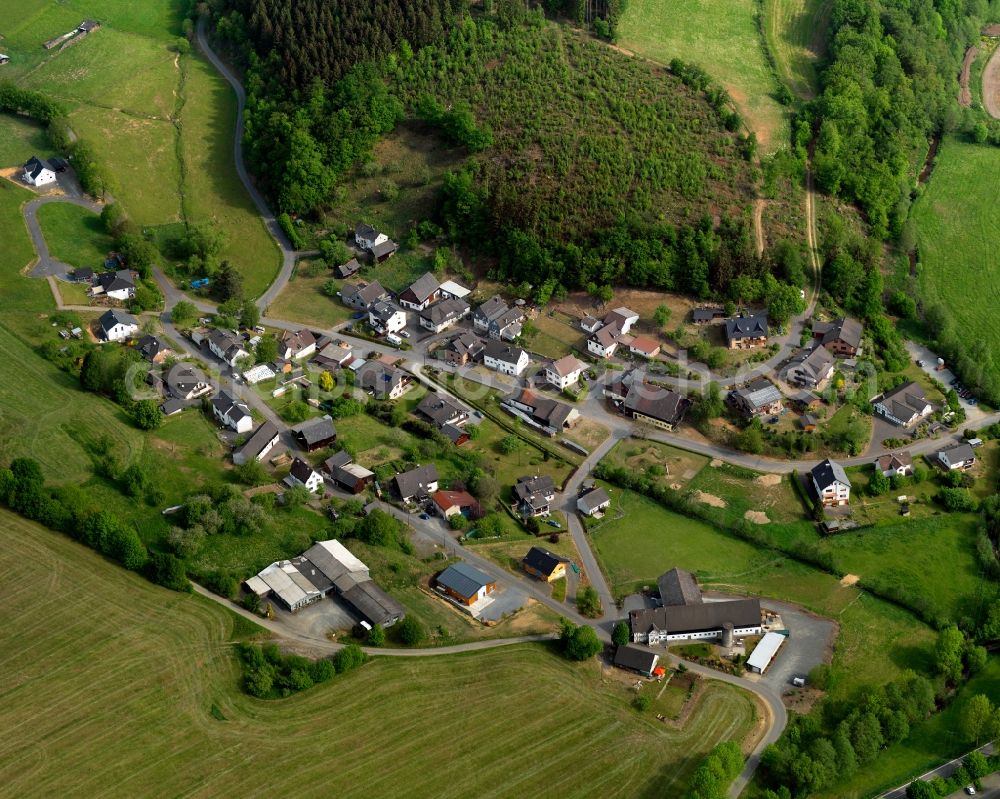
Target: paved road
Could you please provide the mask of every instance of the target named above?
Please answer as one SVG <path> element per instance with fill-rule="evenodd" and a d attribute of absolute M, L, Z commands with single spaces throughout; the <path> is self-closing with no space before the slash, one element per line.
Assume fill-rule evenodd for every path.
<path fill-rule="evenodd" d="M 946 778 L 952 775 L 961 764 L 966 755 L 950 761 L 924 774 L 910 780 L 905 784 L 894 789 L 882 795 L 879 799 L 906 799 L 906 787 L 912 782 L 918 780 L 928 781 L 938 776 Z M 990 743 L 981 747 L 977 750 L 988 756 L 994 753 L 994 745 Z M 1000 792 L 983 794 L 986 795 L 1000 795 Z"/>
<path fill-rule="evenodd" d="M 23 208 L 23 216 L 39 258 L 30 273 L 30 277 L 62 277 L 73 271 L 74 267 L 54 258 L 50 252 L 37 219 L 37 211 L 39 207 L 52 203 L 66 203 L 79 206 L 100 214 L 102 205 L 88 199 L 60 194 L 47 194 L 27 202 Z"/>

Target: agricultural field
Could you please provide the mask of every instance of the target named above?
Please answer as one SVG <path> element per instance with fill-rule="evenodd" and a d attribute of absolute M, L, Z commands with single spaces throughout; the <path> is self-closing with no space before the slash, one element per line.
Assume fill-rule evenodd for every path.
<path fill-rule="evenodd" d="M 103 267 L 104 259 L 113 248 L 114 241 L 106 232 L 100 216 L 85 208 L 67 203 L 49 203 L 38 207 L 37 217 L 50 252 L 52 256 L 74 267 L 90 267 L 96 271 Z"/>
<path fill-rule="evenodd" d="M 994 321 L 992 310 L 1000 299 L 1000 274 L 995 255 L 1000 247 L 1000 207 L 996 202 L 1000 186 L 1000 149 L 967 143 L 950 136 L 942 144 L 932 176 L 914 207 L 912 217 L 916 226 L 920 263 L 919 281 L 924 302 L 940 304 L 948 308 L 959 330 L 975 330 L 977 334 L 972 349 L 973 354 L 981 347 L 988 352 L 1000 352 L 1000 327 Z M 984 302 L 968 302 L 969 297 L 981 297 Z"/>
<path fill-rule="evenodd" d="M 9 114 L 0 113 L 0 169 L 20 166 L 34 154 L 44 159 L 56 155 L 49 143 L 45 128 L 34 121 Z"/>
<path fill-rule="evenodd" d="M 729 0 L 716 4 L 703 3 L 696 0 L 669 2 L 665 0 L 629 0 L 618 27 L 618 44 L 625 49 L 662 64 L 668 64 L 674 57 L 701 66 L 729 92 L 751 130 L 755 132 L 763 153 L 769 153 L 785 147 L 789 136 L 788 114 L 775 98 L 778 86 L 766 59 L 755 20 L 756 4 L 753 0 Z"/>
<path fill-rule="evenodd" d="M 744 739 L 756 715 L 750 696 L 730 686 L 709 684 L 686 727 L 677 731 L 631 709 L 621 685 L 604 685 L 598 663 L 572 664 L 549 652 L 543 645 L 526 645 L 482 653 L 419 659 L 380 657 L 353 673 L 282 701 L 255 700 L 238 690 L 238 671 L 230 642 L 237 633 L 232 614 L 199 596 L 170 593 L 122 570 L 67 539 L 3 512 L 4 545 L 0 560 L 14 587 L 6 598 L 10 619 L 0 636 L 6 691 L 0 719 L 5 729 L 19 729 L 0 746 L 0 777 L 14 794 L 135 796 L 157 794 L 288 792 L 300 789 L 304 781 L 332 783 L 338 796 L 357 797 L 398 793 L 459 797 L 502 786 L 505 794 L 536 790 L 543 774 L 524 763 L 543 763 L 545 786 L 561 796 L 650 797 L 679 792 L 704 753 L 721 739 Z M 430 728 L 458 730 L 464 741 L 461 758 L 435 734 L 420 734 Z M 39 602 L 35 587 L 42 581 L 54 596 L 75 596 L 76 602 Z M 395 752 L 393 769 L 372 769 L 369 765 L 388 751 Z M 573 709 L 572 724 L 563 712 L 538 713 L 539 705 Z M 36 768 L 40 751 L 62 768 Z M 393 724 L 385 724 L 385 708 L 392 708 Z"/>
<path fill-rule="evenodd" d="M 779 76 L 797 98 L 808 101 L 815 97 L 818 85 L 817 62 L 825 55 L 830 11 L 832 4 L 831 0 L 763 0 L 762 11 L 767 45 L 774 58 Z"/>

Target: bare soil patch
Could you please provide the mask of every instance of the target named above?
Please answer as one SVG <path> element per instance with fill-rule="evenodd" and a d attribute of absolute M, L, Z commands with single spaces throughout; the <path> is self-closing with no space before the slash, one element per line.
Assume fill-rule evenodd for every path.
<path fill-rule="evenodd" d="M 762 223 L 763 212 L 766 205 L 766 200 L 759 198 L 754 201 L 754 216 L 753 218 L 757 252 L 758 256 L 762 256 L 764 251 L 764 235 Z"/>
<path fill-rule="evenodd" d="M 963 107 L 970 107 L 971 103 L 970 74 L 972 65 L 978 53 L 978 47 L 975 44 L 967 49 L 963 61 L 960 73 L 960 83 L 959 104 Z"/>
<path fill-rule="evenodd" d="M 697 501 L 712 506 L 712 507 L 723 508 L 727 507 L 728 503 L 720 497 L 701 491 L 695 491 L 692 496 Z"/>
<path fill-rule="evenodd" d="M 713 468 L 717 468 L 721 466 L 723 462 L 721 459 L 713 459 L 710 463 L 709 465 Z"/>
<path fill-rule="evenodd" d="M 845 587 L 852 586 L 858 583 L 860 579 L 860 576 L 852 574 L 847 574 L 840 580 L 840 585 Z"/>
<path fill-rule="evenodd" d="M 1000 47 L 993 54 L 983 72 L 983 104 L 989 114 L 996 119 L 1000 119 Z"/>
<path fill-rule="evenodd" d="M 770 523 L 770 520 L 765 512 L 759 511 L 747 510 L 744 515 L 745 519 L 756 524 L 766 524 Z"/>
<path fill-rule="evenodd" d="M 992 24 L 983 28 L 982 34 L 989 37 L 1000 37 L 1000 24 Z"/>
<path fill-rule="evenodd" d="M 780 484 L 782 481 L 782 476 L 778 474 L 764 474 L 755 478 L 755 483 L 766 486 L 772 486 Z"/>

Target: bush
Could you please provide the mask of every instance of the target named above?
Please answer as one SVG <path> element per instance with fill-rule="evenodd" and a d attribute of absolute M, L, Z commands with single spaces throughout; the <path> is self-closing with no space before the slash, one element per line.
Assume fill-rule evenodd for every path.
<path fill-rule="evenodd" d="M 415 646 L 423 641 L 426 637 L 426 629 L 416 617 L 407 615 L 393 627 L 399 642 L 407 646 Z"/>
<path fill-rule="evenodd" d="M 559 642 L 565 658 L 576 661 L 582 661 L 590 658 L 602 651 L 603 646 L 594 629 L 586 625 L 576 626 L 567 620 L 563 619 Z"/>

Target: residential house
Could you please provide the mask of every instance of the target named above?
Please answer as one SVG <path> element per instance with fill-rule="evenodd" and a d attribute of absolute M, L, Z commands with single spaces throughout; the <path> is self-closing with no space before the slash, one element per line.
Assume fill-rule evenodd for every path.
<path fill-rule="evenodd" d="M 419 312 L 423 310 L 440 298 L 440 284 L 431 272 L 427 272 L 419 278 L 399 295 L 398 300 L 403 307 Z"/>
<path fill-rule="evenodd" d="M 590 335 L 587 339 L 587 348 L 590 353 L 600 358 L 609 358 L 613 357 L 619 343 L 619 336 L 621 332 L 617 325 L 613 324 L 606 324 Z"/>
<path fill-rule="evenodd" d="M 91 291 L 96 295 L 102 294 L 114 300 L 125 301 L 134 297 L 136 288 L 132 273 L 128 268 L 119 270 L 100 273 Z"/>
<path fill-rule="evenodd" d="M 472 332 L 464 332 L 451 339 L 446 347 L 438 351 L 437 356 L 443 360 L 454 365 L 463 366 L 476 361 L 480 358 L 486 344 L 479 336 Z"/>
<path fill-rule="evenodd" d="M 577 409 L 565 403 L 540 395 L 528 389 L 517 389 L 503 400 L 502 407 L 512 412 L 519 411 L 515 415 L 527 415 L 528 421 L 541 428 L 550 435 L 565 428 L 571 427 L 579 420 L 580 415 Z"/>
<path fill-rule="evenodd" d="M 571 355 L 566 356 L 553 362 L 545 368 L 545 376 L 547 381 L 559 389 L 564 390 L 578 382 L 582 373 L 587 367 L 583 362 Z"/>
<path fill-rule="evenodd" d="M 485 346 L 483 352 L 484 365 L 488 368 L 501 373 L 515 376 L 519 376 L 528 366 L 530 359 L 526 351 L 518 347 L 497 341 L 490 340 Z"/>
<path fill-rule="evenodd" d="M 812 327 L 813 338 L 825 347 L 828 351 L 841 358 L 856 358 L 861 350 L 861 342 L 863 331 L 861 323 L 856 320 L 842 317 L 829 323 L 815 321 Z"/>
<path fill-rule="evenodd" d="M 182 363 L 177 363 L 168 370 L 164 378 L 165 391 L 172 397 L 179 400 L 190 401 L 206 395 L 212 391 L 212 387 L 203 372 L 195 367 Z"/>
<path fill-rule="evenodd" d="M 47 166 L 36 156 L 33 156 L 24 164 L 22 178 L 27 184 L 37 188 L 42 186 L 51 184 L 56 182 L 57 178 L 55 172 Z"/>
<path fill-rule="evenodd" d="M 526 573 L 546 582 L 552 582 L 566 576 L 567 559 L 559 556 L 545 548 L 532 546 L 522 560 L 522 567 Z"/>
<path fill-rule="evenodd" d="M 616 667 L 651 678 L 657 670 L 659 655 L 654 652 L 629 644 L 616 647 L 613 663 Z M 663 672 L 662 668 L 658 671 Z"/>
<path fill-rule="evenodd" d="M 851 483 L 843 467 L 838 463 L 826 459 L 810 471 L 811 482 L 816 495 L 823 506 L 828 507 L 848 505 L 850 500 Z"/>
<path fill-rule="evenodd" d="M 395 334 L 405 329 L 407 322 L 407 315 L 405 311 L 388 301 L 379 301 L 369 308 L 369 324 L 381 335 Z"/>
<path fill-rule="evenodd" d="M 675 391 L 643 382 L 636 377 L 630 381 L 623 380 L 605 387 L 605 396 L 612 400 L 624 415 L 645 424 L 672 432 L 681 421 L 691 403 L 685 396 Z"/>
<path fill-rule="evenodd" d="M 172 349 L 155 336 L 149 335 L 145 335 L 135 344 L 135 348 L 145 360 L 155 364 L 161 364 L 173 353 Z"/>
<path fill-rule="evenodd" d="M 441 430 L 450 426 L 458 427 L 466 423 L 469 417 L 465 409 L 449 396 L 443 394 L 431 393 L 424 397 L 414 410 L 415 416 Z"/>
<path fill-rule="evenodd" d="M 600 487 L 594 487 L 577 497 L 576 507 L 578 512 L 586 516 L 595 517 L 603 514 L 606 509 L 610 507 L 611 499 L 606 490 Z"/>
<path fill-rule="evenodd" d="M 829 351 L 822 344 L 809 349 L 801 349 L 794 353 L 783 369 L 782 373 L 783 379 L 791 385 L 816 391 L 822 391 L 834 372 L 835 359 Z"/>
<path fill-rule="evenodd" d="M 340 279 L 346 279 L 353 276 L 361 270 L 362 266 L 360 262 L 355 257 L 348 261 L 333 268 L 334 276 Z"/>
<path fill-rule="evenodd" d="M 389 366 L 379 361 L 366 361 L 356 373 L 356 385 L 379 400 L 396 400 L 412 386 L 412 379 L 409 374 L 393 366 Z"/>
<path fill-rule="evenodd" d="M 230 333 L 220 330 L 214 330 L 208 336 L 209 350 L 218 358 L 233 368 L 240 359 L 250 357 L 249 353 L 243 346 L 242 341 Z"/>
<path fill-rule="evenodd" d="M 874 398 L 872 402 L 874 411 L 897 426 L 910 427 L 931 414 L 933 409 L 922 388 L 914 382 L 909 381 Z"/>
<path fill-rule="evenodd" d="M 330 416 L 325 416 L 320 418 L 312 419 L 293 427 L 291 431 L 299 446 L 307 452 L 312 452 L 329 446 L 335 442 L 337 437 L 337 431 Z"/>
<path fill-rule="evenodd" d="M 752 349 L 767 346 L 769 335 L 768 317 L 765 311 L 757 314 L 741 315 L 725 320 L 725 335 L 728 348 L 733 349 Z"/>
<path fill-rule="evenodd" d="M 603 320 L 605 325 L 613 325 L 618 328 L 620 335 L 628 335 L 632 327 L 639 319 L 639 314 L 625 307 L 619 307 L 606 314 Z"/>
<path fill-rule="evenodd" d="M 647 335 L 641 335 L 634 338 L 629 345 L 629 352 L 647 359 L 652 359 L 657 357 L 661 351 L 661 347 L 658 341 L 652 337 Z"/>
<path fill-rule="evenodd" d="M 455 299 L 464 300 L 471 292 L 471 290 L 452 280 L 448 280 L 440 285 L 440 294 L 443 299 Z"/>
<path fill-rule="evenodd" d="M 214 416 L 221 424 L 234 430 L 238 433 L 246 433 L 252 429 L 253 422 L 249 407 L 244 403 L 237 400 L 225 391 L 220 391 L 218 395 L 211 400 L 211 404 Z"/>
<path fill-rule="evenodd" d="M 472 317 L 474 329 L 482 333 L 488 333 L 489 331 L 491 322 L 496 319 L 510 309 L 507 304 L 500 296 L 495 296 L 480 305 L 474 312 Z"/>
<path fill-rule="evenodd" d="M 366 310 L 375 303 L 389 298 L 389 293 L 377 280 L 370 283 L 358 283 L 344 284 L 341 289 L 341 299 L 344 304 L 358 310 Z"/>
<path fill-rule="evenodd" d="M 776 414 L 781 411 L 783 404 L 783 396 L 776 386 L 765 377 L 758 377 L 747 384 L 731 392 L 729 398 L 734 407 L 746 418 L 751 419 L 759 416 Z"/>
<path fill-rule="evenodd" d="M 470 606 L 486 598 L 496 590 L 496 582 L 489 576 L 464 562 L 460 562 L 450 565 L 436 577 L 434 581 L 436 588 L 453 600 L 466 606 Z"/>
<path fill-rule="evenodd" d="M 253 461 L 263 462 L 269 452 L 279 442 L 280 436 L 278 429 L 271 421 L 264 421 L 244 444 L 236 449 L 233 454 L 233 464 L 240 465 Z"/>
<path fill-rule="evenodd" d="M 519 308 L 515 307 L 507 309 L 489 322 L 488 334 L 491 339 L 501 341 L 514 341 L 522 332 L 525 318 L 523 311 Z"/>
<path fill-rule="evenodd" d="M 944 468 L 951 470 L 966 470 L 972 468 L 975 464 L 976 460 L 976 456 L 973 448 L 970 444 L 963 442 L 944 449 L 937 453 L 937 458 Z"/>
<path fill-rule="evenodd" d="M 692 309 L 692 320 L 694 324 L 702 325 L 711 323 L 718 320 L 724 319 L 726 316 L 724 309 L 717 307 L 701 307 Z"/>
<path fill-rule="evenodd" d="M 438 490 L 438 473 L 435 464 L 425 464 L 403 473 L 398 474 L 391 480 L 395 493 L 403 503 L 421 500 Z"/>
<path fill-rule="evenodd" d="M 285 482 L 289 487 L 303 486 L 311 493 L 316 493 L 322 489 L 324 484 L 322 475 L 312 468 L 311 464 L 297 457 L 293 460 L 289 474 L 285 477 Z"/>
<path fill-rule="evenodd" d="M 588 314 L 583 317 L 580 321 L 580 327 L 589 334 L 595 332 L 603 326 L 603 323 L 601 319 Z"/>
<path fill-rule="evenodd" d="M 372 226 L 364 223 L 357 223 L 354 235 L 356 246 L 363 251 L 368 252 L 378 245 L 389 241 L 388 236 L 380 232 Z"/>
<path fill-rule="evenodd" d="M 420 313 L 420 326 L 435 333 L 440 333 L 455 324 L 469 313 L 470 307 L 463 299 L 448 298 L 434 303 Z"/>
<path fill-rule="evenodd" d="M 139 329 L 138 320 L 130 314 L 116 308 L 112 308 L 105 312 L 98 320 L 98 325 L 100 337 L 108 341 L 124 341 L 135 335 Z"/>
<path fill-rule="evenodd" d="M 333 372 L 349 363 L 353 357 L 353 350 L 350 344 L 342 340 L 338 340 L 327 343 L 321 347 L 317 344 L 319 348 L 311 361 L 319 368 Z"/>
<path fill-rule="evenodd" d="M 465 491 L 455 491 L 439 490 L 431 495 L 431 499 L 438 514 L 447 519 L 454 515 L 469 513 L 478 506 L 478 502 L 472 495 Z"/>
<path fill-rule="evenodd" d="M 629 612 L 629 625 L 633 643 L 654 645 L 683 640 L 720 640 L 724 645 L 731 644 L 733 638 L 760 634 L 762 630 L 760 599 L 742 599 L 738 600 L 665 606 L 658 608 L 637 610 Z"/>
<path fill-rule="evenodd" d="M 911 452 L 907 450 L 896 453 L 890 453 L 883 455 L 876 459 L 874 467 L 886 477 L 900 477 L 911 476 L 913 473 L 913 464 Z"/>
<path fill-rule="evenodd" d="M 278 356 L 286 360 L 295 360 L 308 357 L 314 354 L 317 348 L 317 340 L 313 333 L 304 328 L 297 331 L 283 331 L 279 340 L 278 349 Z"/>
<path fill-rule="evenodd" d="M 519 477 L 514 487 L 515 502 L 517 511 L 524 517 L 534 517 L 550 515 L 551 503 L 555 500 L 556 488 L 550 475 L 536 476 Z"/>
<path fill-rule="evenodd" d="M 325 460 L 322 467 L 337 487 L 353 494 L 359 494 L 375 481 L 375 476 L 373 472 L 353 462 L 351 456 L 346 452 L 342 450 Z"/>

